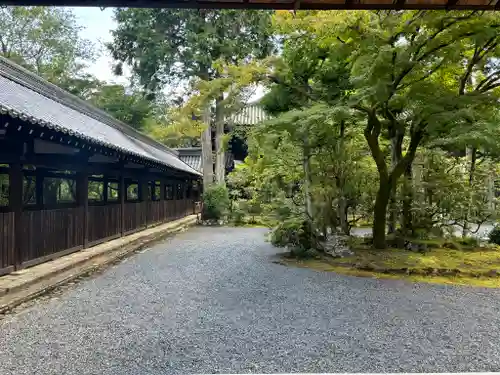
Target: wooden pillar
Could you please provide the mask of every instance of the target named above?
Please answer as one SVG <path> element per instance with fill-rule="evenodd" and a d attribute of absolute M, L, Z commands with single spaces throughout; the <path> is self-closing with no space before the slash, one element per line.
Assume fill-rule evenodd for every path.
<path fill-rule="evenodd" d="M 82 214 L 82 244 L 85 249 L 88 245 L 88 174 L 87 169 L 85 166 L 82 170 L 77 173 L 76 183 L 77 197 L 77 205 L 81 208 Z"/>
<path fill-rule="evenodd" d="M 16 270 L 20 268 L 23 259 L 22 252 L 22 235 L 23 237 L 22 229 L 23 225 L 22 222 L 23 200 L 23 180 L 22 165 L 19 157 L 19 161 L 10 164 L 9 173 L 9 205 L 11 210 L 14 214 L 14 241 L 13 254 L 9 255 L 14 264 Z M 28 238 L 27 241 L 32 241 L 32 238 Z"/>
<path fill-rule="evenodd" d="M 192 214 L 195 214 L 196 212 L 195 201 L 196 203 L 195 195 L 194 184 L 194 180 L 190 178 L 189 182 L 190 200 L 191 204 L 191 208 Z"/>
<path fill-rule="evenodd" d="M 160 197 L 156 197 L 156 180 L 152 180 L 154 181 L 148 181 L 148 189 L 150 189 L 151 193 L 151 198 L 150 196 L 151 201 L 154 201 L 158 199 Z M 149 193 L 149 190 L 148 191 Z"/>
<path fill-rule="evenodd" d="M 166 188 L 166 183 L 164 179 L 160 180 L 160 195 L 159 199 L 162 201 L 166 200 L 166 196 L 165 192 Z"/>
<path fill-rule="evenodd" d="M 109 184 L 108 177 L 106 176 L 104 176 L 103 181 L 103 200 L 107 205 L 108 199 L 108 182 Z"/>
<path fill-rule="evenodd" d="M 43 199 L 43 195 L 44 195 L 43 191 L 44 179 L 44 171 L 38 168 L 37 167 L 35 174 L 35 190 L 36 206 L 40 209 L 42 209 L 44 204 Z"/>
<path fill-rule="evenodd" d="M 125 232 L 125 208 L 126 190 L 124 174 L 124 171 L 122 167 L 120 171 L 119 182 L 119 189 L 120 211 L 120 220 L 121 232 L 121 236 L 123 236 Z"/>
<path fill-rule="evenodd" d="M 148 210 L 148 203 L 147 205 L 148 197 L 148 188 L 147 177 L 146 173 L 142 173 L 139 179 L 138 183 L 139 195 L 139 199 L 141 203 L 141 209 L 143 213 L 143 221 L 141 224 L 146 226 L 147 228 Z"/>

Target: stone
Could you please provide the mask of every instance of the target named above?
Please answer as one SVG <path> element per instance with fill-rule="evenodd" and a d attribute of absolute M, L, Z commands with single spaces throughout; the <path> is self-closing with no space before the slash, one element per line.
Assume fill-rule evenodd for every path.
<path fill-rule="evenodd" d="M 487 276 L 490 277 L 498 277 L 499 275 L 498 271 L 494 269 L 493 270 L 489 270 L 487 273 Z"/>
<path fill-rule="evenodd" d="M 341 257 L 352 256 L 353 254 L 352 250 L 348 246 L 349 236 L 336 234 L 332 234 L 327 236 L 326 240 L 323 245 L 323 249 L 325 253 L 333 257 Z"/>

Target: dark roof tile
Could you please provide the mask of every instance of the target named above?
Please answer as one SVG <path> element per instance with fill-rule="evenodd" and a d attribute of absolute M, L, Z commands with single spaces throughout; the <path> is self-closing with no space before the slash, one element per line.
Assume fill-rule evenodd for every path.
<path fill-rule="evenodd" d="M 176 151 L 171 150 L 122 123 L 115 120 L 110 116 L 30 73 L 10 62 L 0 59 L 3 69 L 0 69 L 0 112 L 4 114 L 67 134 L 74 136 L 78 138 L 145 159 L 188 173 L 200 175 L 199 171 L 191 167 L 179 159 Z"/>

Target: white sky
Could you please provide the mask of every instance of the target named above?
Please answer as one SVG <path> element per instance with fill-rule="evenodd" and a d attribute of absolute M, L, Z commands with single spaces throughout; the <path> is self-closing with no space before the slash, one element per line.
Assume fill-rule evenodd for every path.
<path fill-rule="evenodd" d="M 92 74 L 102 81 L 113 82 L 127 85 L 128 81 L 126 77 L 119 77 L 114 75 L 112 71 L 113 60 L 109 53 L 104 47 L 104 43 L 112 41 L 111 31 L 117 26 L 113 19 L 113 8 L 107 8 L 103 10 L 97 7 L 75 7 L 71 9 L 77 18 L 78 22 L 84 29 L 80 34 L 82 38 L 90 40 L 95 46 L 100 57 L 89 67 L 88 72 Z"/>

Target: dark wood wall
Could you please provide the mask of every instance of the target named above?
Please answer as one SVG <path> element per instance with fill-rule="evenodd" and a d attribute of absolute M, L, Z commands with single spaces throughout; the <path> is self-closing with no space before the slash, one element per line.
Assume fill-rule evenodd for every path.
<path fill-rule="evenodd" d="M 200 191 L 197 177 L 171 170 L 160 170 L 154 165 L 140 165 L 140 160 L 127 158 L 122 155 L 113 154 L 114 162 L 92 162 L 94 154 L 111 155 L 108 150 L 88 147 L 72 154 L 62 153 L 50 153 L 38 154 L 34 145 L 41 132 L 27 126 L 22 126 L 11 119 L 9 124 L 14 124 L 0 135 L 0 274 L 41 263 L 84 248 L 152 226 L 199 212 Z M 78 142 L 69 138 L 57 137 L 67 147 Z"/>

